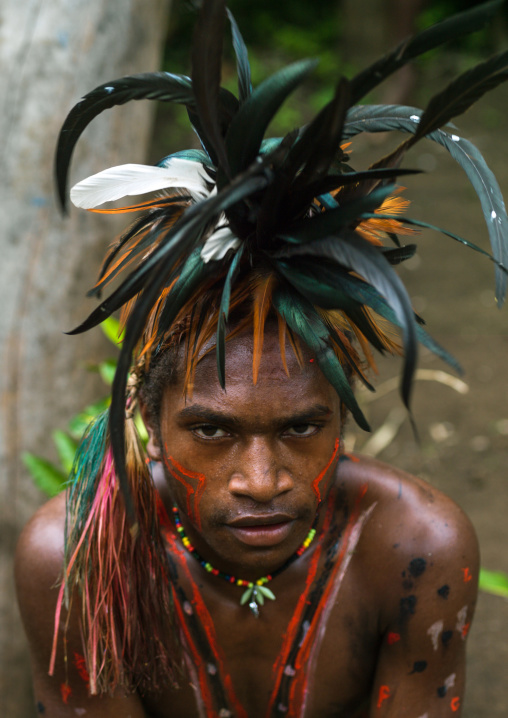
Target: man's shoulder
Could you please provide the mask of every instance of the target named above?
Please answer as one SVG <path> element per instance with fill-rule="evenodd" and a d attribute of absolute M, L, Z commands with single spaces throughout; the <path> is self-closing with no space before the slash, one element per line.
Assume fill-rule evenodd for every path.
<path fill-rule="evenodd" d="M 479 550 L 475 531 L 469 519 L 458 505 L 450 498 L 428 483 L 401 470 L 367 457 L 353 457 L 340 468 L 349 496 L 359 491 L 363 495 L 362 505 L 365 510 L 373 506 L 368 522 L 365 526 L 361 543 L 358 547 L 364 569 L 368 570 L 371 576 L 377 578 L 380 590 L 393 582 L 408 584 L 416 579 L 422 590 L 427 582 L 433 590 L 449 584 L 453 577 L 456 582 L 475 584 L 478 576 Z"/>
<path fill-rule="evenodd" d="M 394 531 L 420 545 L 430 542 L 435 545 L 443 544 L 448 547 L 460 536 L 462 540 L 469 538 L 475 539 L 475 533 L 469 518 L 453 500 L 438 489 L 421 479 L 390 465 L 369 457 L 353 456 L 350 460 L 344 462 L 339 471 L 339 477 L 343 476 L 349 495 L 354 496 L 354 491 L 363 491 L 365 505 L 375 504 L 376 524 L 386 537 Z"/>
<path fill-rule="evenodd" d="M 60 494 L 49 501 L 39 508 L 24 528 L 18 541 L 15 557 L 15 575 L 18 598 L 22 612 L 28 605 L 40 600 L 41 590 L 52 587 L 59 578 L 63 561 L 65 518 L 65 494 Z"/>

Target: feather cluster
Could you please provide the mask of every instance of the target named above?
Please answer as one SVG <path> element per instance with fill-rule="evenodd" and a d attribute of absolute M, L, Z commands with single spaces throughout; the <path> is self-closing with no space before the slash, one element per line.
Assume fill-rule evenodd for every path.
<path fill-rule="evenodd" d="M 351 341 L 354 336 L 368 362 L 372 362 L 372 349 L 403 353 L 401 395 L 408 408 L 419 341 L 456 367 L 453 358 L 427 335 L 393 266 L 414 255 L 415 245 L 401 246 L 398 236 L 428 225 L 399 214 L 404 207 L 395 181 L 412 170 L 399 168 L 405 153 L 424 137 L 444 146 L 462 167 L 479 196 L 492 247 L 492 255 L 445 229 L 445 234 L 486 255 L 496 264 L 496 297 L 501 306 L 506 292 L 508 256 L 508 219 L 499 186 L 478 150 L 443 127 L 508 76 L 508 53 L 502 53 L 460 76 L 430 100 L 424 111 L 408 106 L 356 105 L 371 89 L 411 59 L 463 34 L 478 30 L 493 17 L 503 0 L 492 0 L 432 27 L 405 42 L 352 79 L 340 78 L 333 97 L 309 124 L 281 138 L 265 138 L 266 129 L 282 104 L 313 70 L 316 61 L 303 60 L 281 69 L 253 90 L 246 47 L 234 19 L 222 0 L 201 2 L 192 49 L 192 77 L 163 72 L 125 77 L 97 87 L 72 108 L 61 130 L 56 154 L 56 175 L 60 201 L 65 208 L 67 177 L 73 149 L 86 125 L 105 109 L 133 100 L 146 99 L 184 104 L 203 148 L 171 154 L 155 167 L 128 164 L 106 170 L 75 185 L 70 196 L 77 206 L 104 212 L 142 212 L 107 256 L 93 293 L 99 297 L 109 282 L 120 279 L 120 284 L 74 332 L 89 330 L 121 307 L 126 327 L 113 387 L 109 432 L 114 465 L 130 513 L 135 516 L 126 462 L 125 410 L 127 382 L 131 366 L 143 357 L 147 364 L 170 341 L 176 327 L 186 322 L 187 378 L 190 383 L 201 346 L 215 333 L 218 377 L 225 386 L 225 342 L 231 331 L 227 320 L 237 307 L 250 307 L 232 330 L 251 325 L 254 335 L 253 377 L 255 382 L 262 348 L 264 324 L 270 312 L 279 322 L 283 362 L 287 337 L 299 357 L 301 342 L 311 348 L 322 371 L 361 427 L 369 429 L 347 377 L 351 372 L 367 383 L 360 358 Z M 404 142 L 365 171 L 354 171 L 348 163 L 347 140 L 362 132 L 385 132 L 395 130 L 409 134 Z M 238 71 L 238 97 L 220 86 L 223 38 L 227 24 L 231 30 Z M 120 209 L 96 209 L 104 202 L 157 191 L 156 196 Z"/>

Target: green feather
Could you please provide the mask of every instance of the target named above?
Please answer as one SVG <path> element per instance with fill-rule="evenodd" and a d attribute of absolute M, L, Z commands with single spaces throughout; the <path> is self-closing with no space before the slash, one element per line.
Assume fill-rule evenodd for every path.
<path fill-rule="evenodd" d="M 273 298 L 274 306 L 290 327 L 315 354 L 316 360 L 321 370 L 351 412 L 359 426 L 369 432 L 370 427 L 357 402 L 349 382 L 339 361 L 327 340 L 329 335 L 328 330 L 311 304 L 303 298 L 285 288 L 279 287 L 275 292 Z"/>

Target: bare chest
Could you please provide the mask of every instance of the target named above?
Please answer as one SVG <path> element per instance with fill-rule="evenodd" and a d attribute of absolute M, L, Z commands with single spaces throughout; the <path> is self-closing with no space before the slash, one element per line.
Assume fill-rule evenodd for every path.
<path fill-rule="evenodd" d="M 304 567 L 281 574 L 272 585 L 277 600 L 265 602 L 256 618 L 246 605 L 241 606 L 239 601 L 242 591 L 239 587 L 223 585 L 207 576 L 195 582 L 183 579 L 174 595 L 186 651 L 187 678 L 179 690 L 142 698 L 148 714 L 154 718 L 201 716 L 223 718 L 272 718 L 290 716 L 301 718 L 353 717 L 369 697 L 377 651 L 376 623 L 370 600 L 359 591 L 354 562 L 350 565 L 352 546 L 339 554 L 315 552 Z"/>

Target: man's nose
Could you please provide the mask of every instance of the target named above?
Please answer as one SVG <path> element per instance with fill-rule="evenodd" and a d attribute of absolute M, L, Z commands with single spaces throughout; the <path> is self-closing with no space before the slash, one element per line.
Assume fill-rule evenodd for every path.
<path fill-rule="evenodd" d="M 260 503 L 268 503 L 276 497 L 289 491 L 294 487 L 294 480 L 288 468 L 284 466 L 279 457 L 275 446 L 267 439 L 263 437 L 254 437 L 243 449 L 237 465 L 229 481 L 229 491 L 235 495 L 248 497 Z"/>

